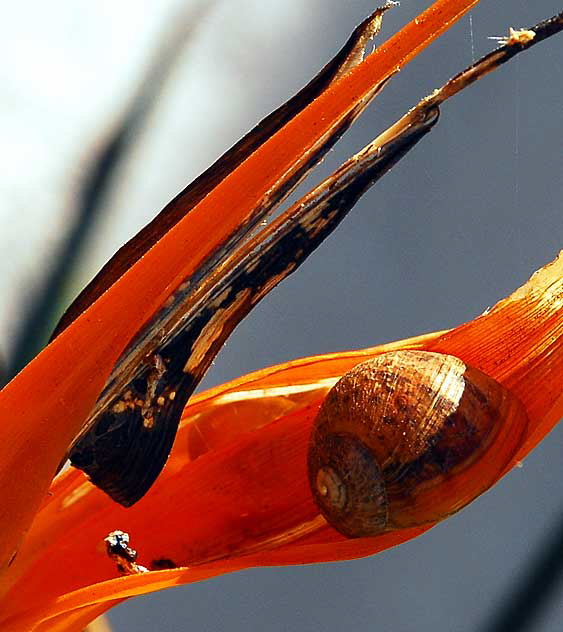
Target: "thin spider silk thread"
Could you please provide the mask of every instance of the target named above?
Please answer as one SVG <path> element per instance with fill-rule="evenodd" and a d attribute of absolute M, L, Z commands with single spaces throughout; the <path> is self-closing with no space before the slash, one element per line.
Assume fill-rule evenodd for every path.
<path fill-rule="evenodd" d="M 472 13 L 468 13 L 469 25 L 469 30 L 471 49 L 471 53 L 472 63 L 475 63 L 476 59 L 475 52 L 475 46 L 474 35 L 473 22 Z"/>

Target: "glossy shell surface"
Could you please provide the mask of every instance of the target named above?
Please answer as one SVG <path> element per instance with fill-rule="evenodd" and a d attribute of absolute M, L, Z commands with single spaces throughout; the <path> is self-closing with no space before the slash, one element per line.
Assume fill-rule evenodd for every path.
<path fill-rule="evenodd" d="M 383 354 L 357 366 L 344 376 L 327 395 L 313 428 L 308 458 L 309 478 L 313 495 L 323 515 L 332 526 L 348 537 L 371 536 L 389 530 L 438 521 L 460 509 L 493 484 L 513 457 L 527 428 L 527 415 L 521 403 L 496 381 L 455 357 L 438 353 L 405 350 Z"/>

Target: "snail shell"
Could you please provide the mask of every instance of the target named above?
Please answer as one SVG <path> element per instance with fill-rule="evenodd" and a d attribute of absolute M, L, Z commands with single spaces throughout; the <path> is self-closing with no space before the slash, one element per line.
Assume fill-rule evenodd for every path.
<path fill-rule="evenodd" d="M 454 356 L 424 351 L 405 350 L 386 353 L 356 366 L 339 381 L 327 395 L 313 427 L 308 458 L 309 479 L 313 495 L 322 513 L 331 526 L 348 537 L 373 536 L 389 530 L 436 522 L 461 509 L 495 482 L 521 446 L 528 422 L 524 407 L 517 398 L 496 381 Z"/>

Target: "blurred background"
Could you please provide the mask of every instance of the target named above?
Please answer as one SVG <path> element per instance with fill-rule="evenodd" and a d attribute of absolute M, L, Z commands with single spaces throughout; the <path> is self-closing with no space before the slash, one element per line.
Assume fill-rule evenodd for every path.
<path fill-rule="evenodd" d="M 133 0 L 61 0 L 54 5 L 31 0 L 4 5 L 0 34 L 0 180 L 1 196 L 0 353 L 5 374 L 12 373 L 45 333 L 29 319 L 71 231 L 83 245 L 78 266 L 57 298 L 50 324 L 108 258 L 177 193 L 253 125 L 304 85 L 342 45 L 351 31 L 376 5 L 368 0 L 147 0 L 141 12 Z M 439 126 L 360 202 L 345 222 L 295 275 L 278 287 L 238 328 L 216 360 L 203 385 L 210 386 L 264 366 L 307 355 L 368 346 L 452 326 L 472 318 L 516 288 L 563 247 L 562 211 L 563 39 L 559 36 L 532 49 L 445 105 Z M 469 507 L 414 541 L 365 560 L 294 568 L 256 569 L 127 601 L 109 613 L 113 630 L 285 630 L 494 630 L 494 622 L 547 544 L 556 545 L 563 522 L 562 482 L 563 428 L 556 429 L 518 470 Z M 319 168 L 312 183 L 328 173 L 426 94 L 496 45 L 487 38 L 505 34 L 509 26 L 528 26 L 561 10 L 557 0 L 482 1 L 479 6 L 399 74 Z M 563 580 L 560 576 L 540 613 L 522 630 L 559 631 L 563 617 Z M 405 0 L 385 17 L 382 36 L 386 38 L 432 2 L 428 0 Z M 81 239 L 80 210 L 92 219 L 88 239 Z M 563 558 L 561 542 L 547 557 Z M 114 164 L 109 176 L 99 164 Z M 525 607 L 533 601 L 527 596 L 518 600 Z"/>

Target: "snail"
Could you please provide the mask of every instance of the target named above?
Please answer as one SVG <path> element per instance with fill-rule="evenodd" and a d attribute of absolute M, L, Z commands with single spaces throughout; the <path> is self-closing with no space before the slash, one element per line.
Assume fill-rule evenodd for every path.
<path fill-rule="evenodd" d="M 382 354 L 355 367 L 341 378 L 328 394 L 313 425 L 308 456 L 309 481 L 314 498 L 322 514 L 331 526 L 347 537 L 373 536 L 390 530 L 437 522 L 462 508 L 491 486 L 513 459 L 526 433 L 528 421 L 526 412 L 520 401 L 498 382 L 454 356 L 417 350 L 403 350 Z"/>

